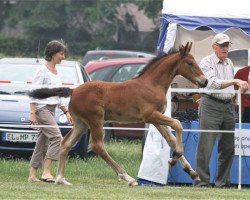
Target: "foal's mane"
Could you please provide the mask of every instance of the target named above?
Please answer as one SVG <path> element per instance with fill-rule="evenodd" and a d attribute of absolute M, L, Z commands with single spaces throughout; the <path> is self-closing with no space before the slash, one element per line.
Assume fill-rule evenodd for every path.
<path fill-rule="evenodd" d="M 164 54 L 156 57 L 149 61 L 149 62 L 139 73 L 138 71 L 138 75 L 135 77 L 133 78 L 137 78 L 144 74 L 151 66 L 154 66 L 152 65 L 163 58 L 167 57 L 176 53 L 180 51 L 172 51 L 167 54 Z"/>

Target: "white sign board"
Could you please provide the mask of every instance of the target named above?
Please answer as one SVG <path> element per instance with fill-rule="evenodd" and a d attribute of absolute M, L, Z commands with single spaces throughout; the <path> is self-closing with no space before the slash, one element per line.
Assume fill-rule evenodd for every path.
<path fill-rule="evenodd" d="M 235 129 L 235 155 L 248 156 L 250 156 L 250 129 Z M 241 151 L 240 148 L 240 144 L 241 146 Z M 240 137 L 241 135 L 241 139 Z"/>
<path fill-rule="evenodd" d="M 156 128 L 156 127 L 151 124 L 150 123 L 148 134 L 145 143 L 143 153 L 143 157 L 139 170 L 138 174 L 138 178 L 144 179 L 148 181 L 151 181 L 156 183 L 165 184 L 167 183 L 168 175 L 169 168 L 168 161 L 170 157 L 170 148 L 166 141 Z M 171 103 L 169 103 L 170 106 L 168 106 L 164 114 L 164 115 L 171 116 L 171 107 Z M 166 97 L 167 95 L 167 102 L 171 102 L 171 94 L 168 90 Z"/>
<path fill-rule="evenodd" d="M 169 169 L 168 160 L 170 157 L 170 148 L 166 141 L 158 131 L 153 125 L 150 125 L 143 152 L 143 159 L 140 166 L 138 174 L 138 178 L 144 179 L 148 181 L 152 181 L 156 183 L 165 184 L 167 183 L 168 173 Z"/>

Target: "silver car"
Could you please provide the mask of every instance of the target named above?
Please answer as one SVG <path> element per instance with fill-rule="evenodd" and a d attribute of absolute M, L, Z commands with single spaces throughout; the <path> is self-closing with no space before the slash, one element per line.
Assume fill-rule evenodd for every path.
<path fill-rule="evenodd" d="M 23 155 L 27 157 L 31 155 L 36 141 L 37 130 L 29 127 L 29 99 L 26 94 L 32 89 L 32 79 L 38 66 L 46 62 L 44 59 L 28 58 L 4 58 L 0 60 L 0 153 L 8 156 Z M 90 80 L 89 76 L 79 62 L 73 61 L 64 61 L 60 64 L 56 66 L 60 74 L 64 86 L 69 86 L 73 87 Z M 75 143 L 71 150 L 70 154 L 82 157 L 86 156 L 89 150 L 89 133 L 86 133 Z M 72 128 L 68 125 L 66 117 L 60 109 L 56 109 L 56 118 L 62 134 L 64 136 Z"/>

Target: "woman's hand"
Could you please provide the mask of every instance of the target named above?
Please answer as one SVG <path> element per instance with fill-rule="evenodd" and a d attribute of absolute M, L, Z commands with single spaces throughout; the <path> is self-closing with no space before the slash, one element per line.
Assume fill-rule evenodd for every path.
<path fill-rule="evenodd" d="M 73 125 L 73 120 L 69 112 L 68 112 L 65 114 L 70 125 Z"/>
<path fill-rule="evenodd" d="M 34 112 L 30 112 L 29 117 L 29 119 L 30 125 L 34 125 L 36 122 L 36 116 Z"/>

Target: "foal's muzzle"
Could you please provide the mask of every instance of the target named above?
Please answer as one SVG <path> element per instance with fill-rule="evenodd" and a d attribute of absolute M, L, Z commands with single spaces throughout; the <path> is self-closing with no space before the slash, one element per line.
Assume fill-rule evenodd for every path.
<path fill-rule="evenodd" d="M 203 88 L 207 86 L 208 81 L 206 77 L 204 76 L 202 76 L 198 78 L 197 83 L 198 87 L 199 87 Z"/>

